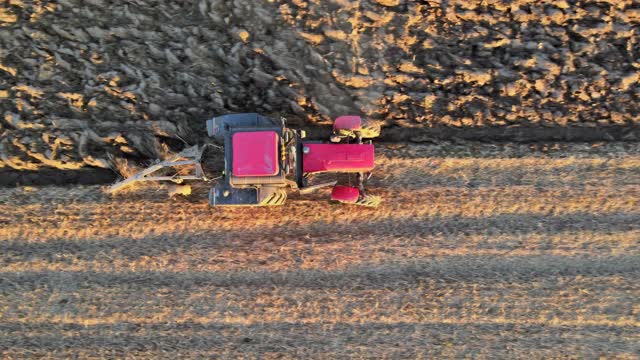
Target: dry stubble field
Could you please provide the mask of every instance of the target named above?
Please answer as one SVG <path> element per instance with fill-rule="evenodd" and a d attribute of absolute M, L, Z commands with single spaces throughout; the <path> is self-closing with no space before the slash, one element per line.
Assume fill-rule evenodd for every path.
<path fill-rule="evenodd" d="M 467 143 L 431 145 L 381 145 L 372 191 L 385 196 L 385 203 L 376 210 L 320 202 L 326 194 L 291 198 L 285 207 L 265 209 L 212 210 L 198 193 L 194 199 L 166 199 L 164 192 L 130 193 L 110 199 L 98 186 L 0 188 L 0 348 L 4 357 L 47 356 L 166 358 L 222 355 L 229 357 L 367 357 L 408 358 L 458 356 L 544 358 L 565 356 L 591 359 L 600 356 L 635 358 L 640 354 L 640 285 L 640 147 L 629 143 L 524 145 Z"/>

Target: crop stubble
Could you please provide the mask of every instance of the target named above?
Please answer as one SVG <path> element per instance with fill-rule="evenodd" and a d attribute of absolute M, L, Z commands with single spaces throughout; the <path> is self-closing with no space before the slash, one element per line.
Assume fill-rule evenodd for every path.
<path fill-rule="evenodd" d="M 544 358 L 566 355 L 581 357 L 614 356 L 633 358 L 640 352 L 638 295 L 640 216 L 640 151 L 630 144 L 610 143 L 599 145 L 559 144 L 554 145 L 472 144 L 380 146 L 372 190 L 386 198 L 379 209 L 365 209 L 323 202 L 324 192 L 308 198 L 293 197 L 284 208 L 213 210 L 200 200 L 166 199 L 157 192 L 108 197 L 95 186 L 0 189 L 0 348 L 5 356 L 35 355 L 96 357 L 129 355 L 144 358 L 223 355 L 229 357 L 357 357 L 510 356 Z"/>

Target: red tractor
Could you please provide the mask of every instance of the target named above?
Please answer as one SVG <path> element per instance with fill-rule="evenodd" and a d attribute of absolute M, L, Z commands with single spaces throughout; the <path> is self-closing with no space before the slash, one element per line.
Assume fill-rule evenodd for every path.
<path fill-rule="evenodd" d="M 259 206 L 282 205 L 287 197 L 287 188 L 297 189 L 303 194 L 328 186 L 334 186 L 330 198 L 340 202 L 376 207 L 380 202 L 380 197 L 369 195 L 365 192 L 364 183 L 369 177 L 374 167 L 374 147 L 371 141 L 362 141 L 379 136 L 380 127 L 369 123 L 357 116 L 340 116 L 334 122 L 330 143 L 304 140 L 305 131 L 286 128 L 284 119 L 277 120 L 254 113 L 244 113 L 214 117 L 206 122 L 208 135 L 216 142 L 224 145 L 224 173 L 210 190 L 209 199 L 211 206 Z M 172 159 L 158 163 L 136 175 L 112 186 L 110 190 L 115 191 L 125 185 L 136 181 L 167 180 L 179 183 L 185 180 L 208 180 L 202 168 L 201 159 L 205 146 L 187 149 Z M 310 185 L 311 175 L 319 173 L 347 173 L 354 178 L 354 186 L 338 184 L 337 179 Z M 195 165 L 195 175 L 148 176 L 160 168 Z"/>

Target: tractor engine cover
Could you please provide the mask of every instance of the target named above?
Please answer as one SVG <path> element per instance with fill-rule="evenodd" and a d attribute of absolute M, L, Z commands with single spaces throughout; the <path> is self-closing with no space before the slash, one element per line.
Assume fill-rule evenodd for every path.
<path fill-rule="evenodd" d="M 373 170 L 374 166 L 374 146 L 371 144 L 333 144 L 303 143 L 303 173 L 333 172 L 369 172 Z"/>

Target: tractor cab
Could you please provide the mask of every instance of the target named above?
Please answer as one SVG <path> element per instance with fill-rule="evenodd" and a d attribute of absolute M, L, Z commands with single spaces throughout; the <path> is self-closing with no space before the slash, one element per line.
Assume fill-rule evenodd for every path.
<path fill-rule="evenodd" d="M 217 117 L 207 121 L 207 127 L 209 135 L 220 142 L 224 142 L 224 155 L 225 161 L 224 180 L 216 184 L 210 191 L 210 205 L 257 205 L 263 203 L 271 203 L 278 204 L 286 199 L 286 193 L 284 189 L 289 185 L 286 178 L 289 168 L 287 161 L 285 142 L 291 135 L 289 130 L 285 128 L 283 123 L 254 113 L 248 114 L 234 114 Z"/>
<path fill-rule="evenodd" d="M 278 153 L 279 147 L 279 134 L 275 131 L 242 131 L 233 133 L 231 137 L 232 151 L 231 157 L 232 161 L 231 167 L 233 176 L 242 177 L 260 177 L 273 176 L 277 175 L 280 170 Z"/>

